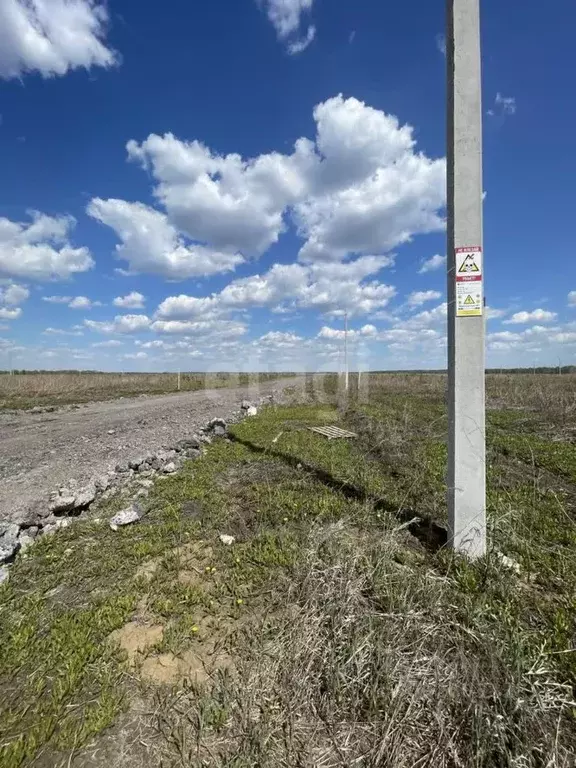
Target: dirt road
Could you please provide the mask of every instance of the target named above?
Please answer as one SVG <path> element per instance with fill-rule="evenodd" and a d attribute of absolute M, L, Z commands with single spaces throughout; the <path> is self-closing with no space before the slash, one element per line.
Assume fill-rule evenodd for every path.
<path fill-rule="evenodd" d="M 178 440 L 187 437 L 213 417 L 229 418 L 244 398 L 256 402 L 262 397 L 295 385 L 296 379 L 282 379 L 250 388 L 219 389 L 94 403 L 72 410 L 38 414 L 28 413 L 0 414 L 0 519 L 19 523 L 45 508 L 49 494 L 73 479 L 81 484 L 117 465 L 174 445 Z"/>

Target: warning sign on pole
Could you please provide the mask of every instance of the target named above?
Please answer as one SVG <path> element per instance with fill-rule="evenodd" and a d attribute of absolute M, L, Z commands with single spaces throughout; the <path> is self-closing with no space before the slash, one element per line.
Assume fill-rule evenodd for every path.
<path fill-rule="evenodd" d="M 455 258 L 456 268 L 455 278 L 456 282 L 455 298 L 456 302 L 456 313 L 457 317 L 478 316 L 483 315 L 483 302 L 482 249 L 478 246 L 456 248 Z"/>

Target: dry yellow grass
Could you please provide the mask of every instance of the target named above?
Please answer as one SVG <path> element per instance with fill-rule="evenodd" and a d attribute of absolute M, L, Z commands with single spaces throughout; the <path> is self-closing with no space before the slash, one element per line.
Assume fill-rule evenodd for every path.
<path fill-rule="evenodd" d="M 143 394 L 160 394 L 178 391 L 178 375 L 174 373 L 56 373 L 0 374 L 0 409 L 18 409 L 36 406 L 60 405 L 110 399 Z M 276 377 L 269 374 L 209 373 L 182 373 L 180 377 L 180 391 L 191 391 L 221 387 L 246 385 L 252 381 L 263 381 Z"/>

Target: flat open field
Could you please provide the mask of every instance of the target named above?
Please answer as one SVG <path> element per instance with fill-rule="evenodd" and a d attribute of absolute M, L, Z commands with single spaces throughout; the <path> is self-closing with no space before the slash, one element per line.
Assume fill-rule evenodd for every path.
<path fill-rule="evenodd" d="M 273 374 L 213 373 L 182 373 L 180 377 L 180 390 L 178 390 L 178 375 L 174 373 L 78 373 L 74 372 L 58 373 L 41 372 L 11 375 L 7 373 L 0 375 L 0 409 L 25 409 L 37 406 L 59 406 L 143 395 L 164 394 L 179 391 L 187 391 L 210 390 L 221 387 L 237 387 L 272 380 L 279 377 Z"/>
<path fill-rule="evenodd" d="M 488 499 L 490 553 L 473 564 L 445 550 L 446 410 L 443 376 L 377 375 L 352 386 L 348 401 L 338 395 L 336 378 L 308 379 L 306 396 L 295 392 L 298 402 L 268 408 L 230 429 L 229 440 L 218 439 L 177 475 L 157 481 L 148 498 L 148 513 L 142 521 L 113 533 L 104 522 L 126 499 L 113 499 L 60 533 L 40 539 L 12 567 L 9 582 L 0 589 L 0 764 L 9 768 L 32 766 L 131 768 L 199 766 L 241 768 L 387 766 L 395 768 L 573 768 L 576 746 L 576 376 L 489 376 Z M 334 423 L 358 433 L 357 439 L 328 441 L 306 427 Z M 230 546 L 220 541 L 221 533 L 236 537 Z"/>

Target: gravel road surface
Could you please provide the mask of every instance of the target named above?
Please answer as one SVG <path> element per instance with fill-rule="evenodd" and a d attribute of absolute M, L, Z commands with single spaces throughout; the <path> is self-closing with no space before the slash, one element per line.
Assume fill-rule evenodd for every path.
<path fill-rule="evenodd" d="M 89 404 L 76 409 L 37 414 L 25 412 L 0 415 L 0 519 L 21 522 L 46 505 L 49 494 L 73 479 L 81 484 L 119 464 L 174 445 L 178 440 L 187 437 L 214 417 L 230 418 L 244 399 L 258 403 L 260 398 L 274 393 L 279 395 L 288 386 L 295 386 L 298 380 L 293 378 L 268 382 L 252 388 L 226 388 L 148 397 L 130 398 Z"/>

